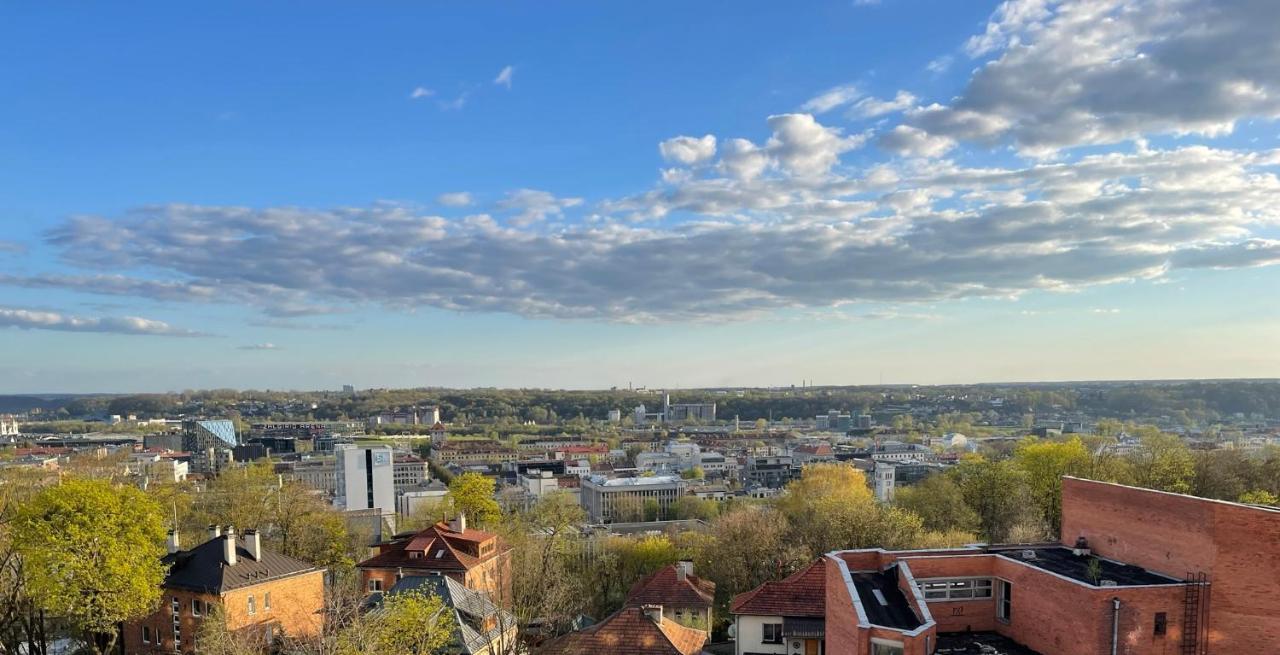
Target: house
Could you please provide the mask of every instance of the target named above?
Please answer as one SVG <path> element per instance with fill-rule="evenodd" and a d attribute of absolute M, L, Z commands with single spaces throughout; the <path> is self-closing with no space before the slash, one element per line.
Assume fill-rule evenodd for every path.
<path fill-rule="evenodd" d="M 441 652 L 451 655 L 499 655 L 516 650 L 519 634 L 517 621 L 515 616 L 499 607 L 485 594 L 468 588 L 451 577 L 439 575 L 411 575 L 399 579 L 384 596 L 388 597 L 411 591 L 417 591 L 439 597 L 454 616 L 455 629 L 453 643 Z M 384 594 L 371 594 L 370 605 L 379 606 Z"/>
<path fill-rule="evenodd" d="M 1274 652 L 1280 637 L 1280 598 L 1269 592 L 1280 583 L 1280 514 L 1279 510 L 1067 477 L 1062 480 L 1062 523 L 1059 543 L 992 545 L 921 551 L 850 550 L 828 553 L 800 574 L 740 595 L 734 602 L 740 652 L 794 652 L 795 641 L 821 634 L 816 651 L 805 642 L 806 652 L 840 655 L 927 655 L 935 652 L 1032 653 L 1055 655 L 1106 653 L 1141 655 Z M 775 597 L 780 586 L 786 599 L 797 596 L 795 578 L 820 565 L 825 569 L 820 582 L 824 602 L 817 626 L 807 626 L 764 617 L 772 607 L 755 599 Z M 774 621 L 774 628 L 757 627 L 762 620 Z M 816 612 L 817 602 L 802 608 Z M 777 650 L 779 639 L 789 647 Z"/>
<path fill-rule="evenodd" d="M 789 653 L 799 655 L 822 655 L 826 609 L 826 560 L 819 559 L 783 580 L 767 582 L 753 590 L 740 594 L 733 599 L 730 610 L 734 617 L 735 655 L 748 655 L 772 653 Z"/>
<path fill-rule="evenodd" d="M 626 604 L 632 606 L 661 606 L 665 618 L 686 626 L 706 630 L 712 625 L 712 611 L 715 595 L 715 583 L 693 575 L 693 562 L 682 561 L 663 567 L 638 581 L 628 593 Z"/>
<path fill-rule="evenodd" d="M 177 533 L 170 531 L 169 552 L 162 560 L 169 570 L 162 585 L 162 602 L 153 614 L 125 625 L 122 644 L 124 654 L 195 652 L 194 638 L 203 620 L 220 607 L 229 629 L 238 632 L 257 631 L 265 646 L 278 636 L 303 637 L 318 635 L 323 625 L 324 588 L 324 569 L 262 548 L 260 534 L 248 529 L 241 538 L 231 527 L 210 526 L 209 540 L 189 550 L 180 550 Z"/>
<path fill-rule="evenodd" d="M 546 642 L 538 652 L 542 655 L 694 655 L 701 653 L 708 636 L 708 632 L 683 626 L 665 616 L 662 605 L 627 606 L 596 624 L 579 631 L 572 632 Z"/>
<path fill-rule="evenodd" d="M 485 592 L 497 599 L 507 598 L 511 581 L 509 549 L 496 534 L 467 527 L 464 514 L 449 522 L 439 522 L 419 532 L 397 534 L 389 541 L 375 544 L 376 554 L 357 565 L 366 593 L 389 591 L 399 579 L 408 576 L 443 575 L 453 579 L 469 589 Z"/>

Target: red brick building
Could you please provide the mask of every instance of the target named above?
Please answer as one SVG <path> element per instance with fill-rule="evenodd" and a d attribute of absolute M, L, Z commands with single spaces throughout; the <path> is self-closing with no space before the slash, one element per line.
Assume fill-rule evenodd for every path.
<path fill-rule="evenodd" d="M 450 522 L 439 522 L 419 532 L 395 535 L 390 541 L 376 544 L 373 556 L 357 564 L 366 593 L 389 591 L 398 580 L 406 576 L 444 575 L 461 583 L 467 588 L 488 593 L 495 599 L 507 598 L 511 582 L 509 549 L 496 534 L 466 527 L 465 515 Z"/>
<path fill-rule="evenodd" d="M 221 611 L 229 629 L 237 632 L 254 631 L 266 648 L 277 637 L 309 637 L 319 634 L 323 623 L 324 571 L 307 563 L 264 549 L 256 532 L 248 529 L 241 538 L 229 527 L 224 531 L 219 527 L 211 526 L 209 540 L 189 550 L 180 550 L 177 535 L 170 533 L 170 552 L 163 560 L 169 569 L 162 587 L 162 602 L 154 614 L 125 624 L 122 645 L 124 654 L 193 652 L 198 648 L 195 639 L 201 624 L 212 612 Z"/>
<path fill-rule="evenodd" d="M 821 583 L 813 576 L 816 564 L 784 581 L 770 583 L 734 599 L 739 655 L 754 653 L 793 653 L 845 655 L 933 655 L 961 642 L 987 644 L 985 652 L 1054 655 L 1113 653 L 1121 655 L 1280 653 L 1280 598 L 1271 592 L 1280 585 L 1280 511 L 1072 478 L 1063 478 L 1063 520 L 1059 543 L 967 547 L 959 549 L 891 552 L 878 549 L 833 552 L 821 558 Z M 821 605 L 821 626 L 795 620 L 801 613 L 816 613 Z M 781 598 L 782 608 L 760 603 L 760 598 Z M 822 604 L 814 600 L 814 585 L 821 586 Z M 763 621 L 773 621 L 773 627 L 757 627 Z"/>

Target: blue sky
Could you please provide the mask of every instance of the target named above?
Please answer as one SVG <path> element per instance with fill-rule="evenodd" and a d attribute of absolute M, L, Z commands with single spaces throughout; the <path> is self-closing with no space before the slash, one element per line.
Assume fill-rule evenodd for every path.
<path fill-rule="evenodd" d="M 371 386 L 679 386 L 1125 378 L 1275 376 L 1280 364 L 1277 179 L 1280 102 L 1280 9 L 1264 1 L 1016 0 L 1005 2 L 712 3 L 228 3 L 198 8 L 162 2 L 100 7 L 54 3 L 5 6 L 0 16 L 0 223 L 0 392 Z"/>

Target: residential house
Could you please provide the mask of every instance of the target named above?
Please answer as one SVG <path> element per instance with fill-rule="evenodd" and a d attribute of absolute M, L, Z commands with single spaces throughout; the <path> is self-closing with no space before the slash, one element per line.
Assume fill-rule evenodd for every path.
<path fill-rule="evenodd" d="M 715 594 L 715 583 L 693 575 L 693 562 L 681 561 L 661 568 L 637 582 L 628 593 L 626 604 L 633 606 L 660 606 L 665 618 L 686 626 L 709 631 L 713 617 L 712 613 Z"/>
<path fill-rule="evenodd" d="M 493 602 L 486 594 L 468 588 L 453 578 L 441 575 L 410 575 L 398 580 L 385 596 L 415 591 L 439 597 L 453 615 L 455 626 L 452 643 L 439 653 L 443 655 L 503 655 L 518 651 L 519 632 L 516 617 Z M 370 603 L 375 606 L 381 603 L 384 594 L 371 595 Z"/>
<path fill-rule="evenodd" d="M 375 544 L 376 554 L 358 564 L 365 590 L 370 593 L 389 591 L 399 579 L 411 575 L 443 575 L 459 582 L 469 589 L 486 592 L 496 599 L 507 599 L 511 581 L 509 549 L 496 534 L 467 527 L 465 515 L 460 515 L 452 521 L 437 523 L 419 532 L 398 534 L 389 541 Z"/>
<path fill-rule="evenodd" d="M 783 580 L 767 582 L 753 590 L 740 594 L 733 599 L 730 610 L 734 617 L 735 655 L 786 653 L 797 655 L 824 655 L 824 621 L 826 614 L 826 560 L 819 559 Z"/>
<path fill-rule="evenodd" d="M 599 623 L 578 631 L 569 633 L 545 643 L 538 652 L 543 655 L 698 655 L 709 637 L 707 632 L 684 626 L 666 617 L 661 605 L 625 606 Z"/>
<path fill-rule="evenodd" d="M 203 620 L 220 608 L 230 630 L 257 634 L 266 648 L 277 637 L 306 637 L 318 635 L 323 625 L 324 588 L 324 570 L 301 561 L 263 548 L 256 530 L 246 530 L 242 538 L 230 527 L 211 526 L 208 540 L 189 550 L 180 550 L 178 534 L 169 532 L 169 553 L 161 560 L 169 568 L 161 588 L 162 600 L 157 610 L 147 617 L 125 624 L 122 645 L 124 654 L 195 652 L 195 637 Z"/>

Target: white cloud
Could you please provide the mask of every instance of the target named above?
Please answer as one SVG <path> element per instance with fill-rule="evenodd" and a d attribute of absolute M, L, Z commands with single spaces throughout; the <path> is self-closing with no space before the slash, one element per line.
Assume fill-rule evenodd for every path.
<path fill-rule="evenodd" d="M 78 332 L 87 332 L 182 337 L 206 336 L 198 332 L 174 327 L 165 322 L 137 317 L 82 317 L 55 312 L 9 307 L 0 307 L 0 328 L 7 327 L 32 330 L 44 330 Z"/>
<path fill-rule="evenodd" d="M 473 201 L 472 195 L 468 192 L 449 192 L 438 195 L 436 200 L 442 205 L 450 207 L 463 207 L 471 205 Z"/>
<path fill-rule="evenodd" d="M 954 147 L 955 143 L 952 139 L 941 136 L 934 136 L 921 129 L 905 125 L 900 125 L 881 135 L 877 144 L 882 148 L 896 154 L 914 157 L 939 157 Z"/>
<path fill-rule="evenodd" d="M 876 117 L 891 113 L 898 112 L 911 108 L 916 103 L 916 97 L 909 92 L 900 90 L 892 100 L 883 100 L 872 97 L 864 98 L 854 105 L 851 113 L 857 116 L 865 118 Z"/>
<path fill-rule="evenodd" d="M 954 56 L 950 55 L 942 55 L 930 61 L 926 66 L 927 71 L 935 75 L 940 75 L 948 71 L 954 62 Z"/>
<path fill-rule="evenodd" d="M 716 136 L 708 134 L 702 137 L 679 136 L 664 141 L 659 144 L 660 153 L 665 160 L 685 165 L 696 165 L 709 160 L 714 157 L 716 150 Z"/>
<path fill-rule="evenodd" d="M 248 345 L 238 346 L 238 350 L 259 351 L 280 350 L 281 347 L 269 342 L 261 343 Z"/>
<path fill-rule="evenodd" d="M 418 99 L 430 97 L 435 95 L 434 91 L 426 87 L 418 86 L 410 93 L 410 99 Z"/>
<path fill-rule="evenodd" d="M 506 87 L 508 90 L 512 87 L 513 76 L 514 72 L 514 67 L 510 65 L 504 67 L 494 79 L 493 83 L 497 85 Z"/>
<path fill-rule="evenodd" d="M 854 101 L 862 95 L 854 85 L 842 85 L 830 89 L 804 103 L 801 107 L 803 111 L 815 114 L 821 114 Z"/>
<path fill-rule="evenodd" d="M 436 105 L 443 111 L 456 111 L 464 108 L 469 98 L 469 92 L 461 92 L 458 96 L 451 100 L 438 100 Z"/>
<path fill-rule="evenodd" d="M 781 167 L 794 175 L 808 177 L 825 175 L 836 164 L 841 154 L 861 146 L 866 140 L 864 136 L 844 137 L 838 129 L 820 125 L 810 114 L 784 114 L 769 117 L 768 124 L 773 130 L 773 135 L 766 145 L 769 154 L 775 158 Z"/>
<path fill-rule="evenodd" d="M 496 204 L 499 209 L 515 212 L 514 216 L 510 219 L 512 224 L 518 226 L 525 226 L 542 221 L 550 217 L 557 217 L 562 215 L 565 209 L 582 205 L 583 199 L 572 197 L 560 198 L 549 192 L 531 189 L 520 189 L 507 194 L 505 198 Z"/>

